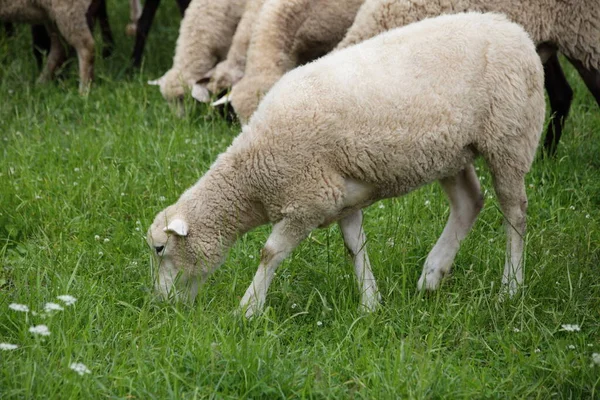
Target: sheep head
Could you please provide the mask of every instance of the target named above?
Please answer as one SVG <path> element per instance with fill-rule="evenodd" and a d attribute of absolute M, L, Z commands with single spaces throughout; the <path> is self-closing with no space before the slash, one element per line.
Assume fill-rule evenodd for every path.
<path fill-rule="evenodd" d="M 245 75 L 238 83 L 233 86 L 230 95 L 230 101 L 239 119 L 242 123 L 246 123 L 257 108 L 260 102 L 264 96 L 270 89 L 281 77 L 281 75 L 269 75 L 251 76 Z"/>

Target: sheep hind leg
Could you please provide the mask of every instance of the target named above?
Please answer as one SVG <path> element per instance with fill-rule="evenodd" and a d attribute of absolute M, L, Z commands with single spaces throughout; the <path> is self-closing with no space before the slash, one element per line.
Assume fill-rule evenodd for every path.
<path fill-rule="evenodd" d="M 505 172 L 494 175 L 494 187 L 499 202 L 500 208 L 504 215 L 507 240 L 506 247 L 505 265 L 502 280 L 503 287 L 510 297 L 514 296 L 523 282 L 523 262 L 524 240 L 526 229 L 526 219 L 527 201 L 524 178 L 523 174 L 513 174 Z"/>
<path fill-rule="evenodd" d="M 371 268 L 369 259 L 366 248 L 366 236 L 362 225 L 363 219 L 362 210 L 358 210 L 338 221 L 341 229 L 346 246 L 353 259 L 355 272 L 358 281 L 358 285 L 361 296 L 361 307 L 363 311 L 372 312 L 379 306 L 380 300 L 380 295 Z"/>
<path fill-rule="evenodd" d="M 89 90 L 93 76 L 94 58 L 94 40 L 91 32 L 89 28 L 85 12 L 74 17 L 79 19 L 72 20 L 71 14 L 57 16 L 57 26 L 68 43 L 74 47 L 77 53 L 79 68 L 79 76 L 80 80 L 79 89 L 80 94 L 86 94 Z"/>
<path fill-rule="evenodd" d="M 240 302 L 240 309 L 245 314 L 246 318 L 250 318 L 263 311 L 268 289 L 277 268 L 281 263 L 298 245 L 308 234 L 313 229 L 309 229 L 303 224 L 298 226 L 288 219 L 285 218 L 273 226 L 273 230 L 261 252 L 261 260 L 257 271 L 251 283 Z"/>
<path fill-rule="evenodd" d="M 438 288 L 443 278 L 449 271 L 462 241 L 471 229 L 483 205 L 483 200 L 478 179 L 472 164 L 454 176 L 440 180 L 441 185 L 449 199 L 450 205 L 450 215 L 447 223 L 440 237 L 426 259 L 422 273 L 418 283 L 418 289 L 434 290 Z"/>

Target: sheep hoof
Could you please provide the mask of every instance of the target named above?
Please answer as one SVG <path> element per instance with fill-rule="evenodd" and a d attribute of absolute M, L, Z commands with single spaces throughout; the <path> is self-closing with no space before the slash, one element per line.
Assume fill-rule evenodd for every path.
<path fill-rule="evenodd" d="M 433 291 L 438 289 L 441 283 L 444 274 L 437 270 L 433 269 L 429 269 L 423 272 L 418 282 L 417 286 L 420 291 L 426 290 L 429 291 Z"/>
<path fill-rule="evenodd" d="M 380 307 L 381 303 L 381 296 L 378 292 L 374 295 L 372 294 L 368 296 L 364 294 L 361 300 L 360 311 L 366 313 L 372 313 L 376 311 Z"/>
<path fill-rule="evenodd" d="M 132 37 L 136 36 L 137 30 L 137 24 L 133 23 L 130 23 L 126 25 L 126 27 L 125 32 L 127 36 Z"/>

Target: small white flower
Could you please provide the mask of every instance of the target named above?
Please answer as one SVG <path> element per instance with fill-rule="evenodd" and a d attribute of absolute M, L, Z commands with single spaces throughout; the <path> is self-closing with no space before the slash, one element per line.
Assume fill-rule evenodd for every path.
<path fill-rule="evenodd" d="M 294 304 L 292 304 L 291 308 L 294 309 L 298 306 L 297 305 L 295 302 Z"/>
<path fill-rule="evenodd" d="M 0 343 L 0 350 L 6 351 L 13 350 L 17 349 L 19 346 L 14 344 L 4 343 Z"/>
<path fill-rule="evenodd" d="M 35 195 L 35 199 L 38 200 L 42 199 L 42 197 L 38 195 Z"/>
<path fill-rule="evenodd" d="M 250 255 L 248 256 L 250 259 L 254 259 L 254 255 Z"/>
<path fill-rule="evenodd" d="M 533 351 L 536 353 L 540 353 L 542 351 L 538 348 L 537 348 Z"/>
<path fill-rule="evenodd" d="M 95 235 L 94 238 L 97 242 L 98 241 L 100 240 L 100 236 L 99 235 Z"/>
<path fill-rule="evenodd" d="M 378 207 L 380 209 L 386 208 L 384 207 L 386 206 L 382 203 L 380 203 Z"/>
<path fill-rule="evenodd" d="M 126 195 L 125 194 L 124 192 L 121 192 L 121 195 L 122 197 Z"/>
<path fill-rule="evenodd" d="M 141 222 L 138 220 L 136 220 L 135 224 L 137 225 L 141 225 Z"/>
<path fill-rule="evenodd" d="M 590 217 L 590 214 L 586 214 L 585 217 L 587 219 L 591 218 Z"/>
<path fill-rule="evenodd" d="M 592 360 L 595 365 L 600 365 L 600 353 L 593 353 L 592 356 Z"/>
<path fill-rule="evenodd" d="M 105 254 L 101 251 L 99 251 L 98 255 L 101 256 L 103 256 Z"/>
<path fill-rule="evenodd" d="M 74 172 L 79 172 L 80 170 L 80 168 L 76 167 L 75 169 L 74 167 Z"/>
<path fill-rule="evenodd" d="M 529 188 L 534 188 L 534 184 L 529 184 Z"/>
<path fill-rule="evenodd" d="M 570 350 L 574 350 L 576 347 L 577 346 L 570 344 L 572 345 L 568 345 L 567 348 Z"/>
<path fill-rule="evenodd" d="M 110 239 L 108 238 L 106 238 L 102 241 L 105 243 L 106 243 L 110 242 Z"/>
<path fill-rule="evenodd" d="M 58 299 L 65 303 L 68 306 L 70 306 L 74 304 L 77 300 L 76 298 L 70 295 L 60 295 L 56 297 Z"/>
<path fill-rule="evenodd" d="M 589 343 L 588 342 L 587 347 L 593 347 L 593 344 Z"/>
<path fill-rule="evenodd" d="M 65 309 L 60 305 L 55 303 L 49 302 L 47 303 L 46 303 L 44 307 L 44 311 L 48 313 L 55 311 L 61 311 Z"/>
<path fill-rule="evenodd" d="M 72 370 L 82 376 L 85 374 L 89 374 L 92 372 L 82 363 L 71 363 L 70 368 Z"/>
<path fill-rule="evenodd" d="M 163 202 L 166 201 L 166 197 L 164 196 L 160 196 L 159 199 L 159 201 Z"/>
<path fill-rule="evenodd" d="M 73 182 L 73 186 L 78 186 L 78 182 Z"/>
<path fill-rule="evenodd" d="M 141 230 L 139 229 L 141 228 L 137 227 L 134 229 L 139 232 Z"/>
<path fill-rule="evenodd" d="M 562 324 L 561 326 L 562 330 L 570 332 L 577 332 L 581 330 L 580 326 L 577 324 Z"/>
<path fill-rule="evenodd" d="M 425 206 L 429 206 L 430 205 L 430 201 L 428 200 L 427 200 L 424 202 Z"/>
<path fill-rule="evenodd" d="M 317 321 L 317 326 L 321 327 L 323 324 L 321 321 Z"/>
<path fill-rule="evenodd" d="M 11 303 L 9 306 L 9 308 L 15 311 L 24 312 L 29 312 L 29 308 L 27 305 L 15 303 Z"/>
<path fill-rule="evenodd" d="M 391 247 L 393 247 L 395 244 L 395 242 L 393 238 L 389 238 L 388 240 L 387 238 L 386 244 Z"/>
<path fill-rule="evenodd" d="M 49 336 L 50 334 L 51 333 L 46 325 L 36 325 L 38 326 L 33 326 L 29 328 L 29 332 L 39 335 L 44 336 Z"/>
<path fill-rule="evenodd" d="M 575 210 L 575 205 L 574 207 L 573 205 L 568 208 L 571 210 Z"/>
<path fill-rule="evenodd" d="M 513 332 L 517 333 L 520 332 L 520 329 L 515 327 L 514 329 L 513 327 Z"/>

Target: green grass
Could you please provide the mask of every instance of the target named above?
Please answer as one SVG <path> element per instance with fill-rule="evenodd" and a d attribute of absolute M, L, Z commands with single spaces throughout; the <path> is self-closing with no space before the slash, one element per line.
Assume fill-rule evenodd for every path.
<path fill-rule="evenodd" d="M 20 27 L 14 40 L 0 40 L 0 342 L 19 344 L 18 350 L 0 352 L 0 398 L 300 398 L 599 398 L 600 366 L 592 366 L 592 353 L 600 353 L 600 119 L 597 106 L 572 69 L 567 72 L 577 94 L 556 160 L 537 159 L 527 180 L 530 203 L 526 255 L 526 286 L 520 297 L 502 304 L 498 299 L 505 241 L 502 221 L 484 164 L 478 163 L 483 187 L 491 194 L 477 223 L 459 252 L 452 275 L 438 292 L 424 296 L 415 289 L 424 259 L 442 230 L 449 211 L 439 187 L 433 184 L 403 198 L 381 202 L 366 210 L 366 227 L 372 264 L 385 302 L 374 315 L 361 315 L 353 271 L 337 227 L 314 232 L 279 269 L 268 296 L 265 316 L 248 322 L 234 312 L 256 269 L 260 249 L 271 229 L 263 226 L 237 241 L 224 266 L 209 279 L 193 307 L 155 302 L 151 293 L 150 254 L 143 237 L 156 212 L 174 201 L 206 171 L 218 153 L 225 149 L 240 129 L 217 115 L 188 102 L 189 116 L 179 120 L 155 89 L 144 84 L 169 68 L 177 32 L 177 11 L 170 1 L 161 6 L 149 40 L 144 71 L 131 75 L 125 69 L 133 41 L 121 35 L 128 13 L 125 5 L 110 1 L 111 20 L 119 45 L 112 59 L 97 61 L 95 84 L 88 98 L 78 96 L 75 63 L 64 68 L 61 80 L 45 86 L 34 86 L 36 71 L 26 27 Z M 9 310 L 9 303 L 25 304 L 38 313 L 61 293 L 78 297 L 76 304 L 48 317 Z M 46 323 L 52 334 L 44 339 L 30 334 L 29 326 Z M 68 367 L 72 362 L 83 362 L 92 372 L 81 377 Z M 564 332 L 561 324 L 580 324 L 581 332 Z"/>

